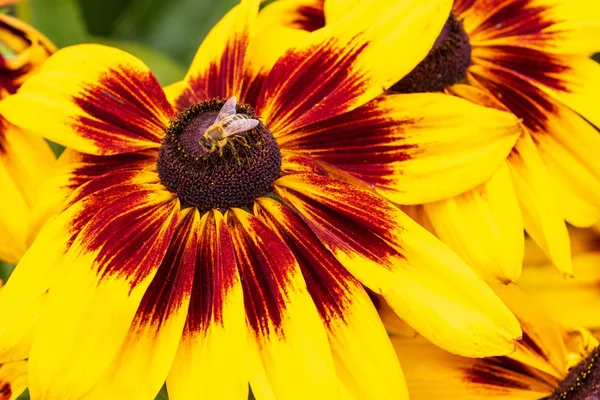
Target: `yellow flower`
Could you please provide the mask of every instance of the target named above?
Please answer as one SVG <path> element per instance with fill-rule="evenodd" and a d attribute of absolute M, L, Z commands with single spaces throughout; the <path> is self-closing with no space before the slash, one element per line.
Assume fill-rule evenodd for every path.
<path fill-rule="evenodd" d="M 355 174 L 395 203 L 405 205 L 426 204 L 415 211 L 423 225 L 427 225 L 485 277 L 504 282 L 515 282 L 520 276 L 524 252 L 523 229 L 536 241 L 562 273 L 570 274 L 572 269 L 566 221 L 580 227 L 593 225 L 600 217 L 600 163 L 595 159 L 600 152 L 600 138 L 595 127 L 600 125 L 600 68 L 588 55 L 600 49 L 600 10 L 592 0 L 512 0 L 500 1 L 478 0 L 457 0 L 429 55 L 409 74 L 389 89 L 394 92 L 410 93 L 444 91 L 486 106 L 509 110 L 522 119 L 524 131 L 498 172 L 487 182 L 463 192 L 446 190 L 447 199 L 437 197 L 441 188 L 436 185 L 429 196 L 420 191 L 414 192 L 399 178 L 392 185 L 365 174 Z M 285 0 L 264 9 L 273 31 L 277 29 L 290 37 L 301 36 L 300 32 L 314 30 L 346 18 L 346 14 L 361 2 L 357 0 Z M 389 18 L 387 10 L 391 1 L 378 0 L 381 19 Z M 399 60 L 403 54 L 390 52 L 390 59 Z M 479 140 L 484 141 L 493 138 L 483 132 Z"/>
<path fill-rule="evenodd" d="M 30 243 L 30 228 L 32 217 L 32 209 L 37 200 L 38 193 L 41 183 L 48 174 L 55 158 L 47 143 L 42 139 L 27 133 L 9 123 L 0 114 L 0 186 L 2 190 L 0 201 L 0 260 L 16 264 Z M 0 99 L 15 92 L 27 78 L 36 73 L 41 65 L 55 49 L 54 45 L 31 27 L 16 19 L 6 15 L 0 15 Z"/>
<path fill-rule="evenodd" d="M 440 149 L 457 148 L 455 164 L 460 170 L 492 170 L 514 143 L 519 121 L 509 113 L 481 107 L 452 96 L 433 94 L 383 96 L 383 84 L 397 81 L 428 52 L 451 7 L 451 0 L 404 1 L 388 11 L 395 19 L 377 26 L 378 12 L 370 5 L 357 9 L 348 22 L 309 35 L 272 58 L 257 56 L 268 41 L 256 29 L 259 0 L 244 0 L 215 27 L 202 44 L 184 81 L 163 90 L 145 64 L 120 50 L 96 45 L 81 45 L 60 50 L 16 94 L 0 102 L 0 111 L 13 123 L 72 148 L 61 157 L 60 189 L 44 196 L 48 208 L 62 199 L 57 216 L 46 224 L 13 273 L 0 299 L 0 361 L 29 355 L 30 390 L 34 399 L 122 398 L 152 399 L 166 379 L 170 399 L 247 397 L 249 383 L 256 398 L 335 398 L 341 394 L 358 398 L 407 398 L 402 374 L 389 339 L 363 285 L 387 298 L 395 311 L 421 333 L 448 350 L 471 357 L 511 352 L 520 331 L 517 321 L 499 299 L 461 259 L 392 204 L 364 187 L 347 180 L 345 169 L 375 159 L 392 180 L 393 165 L 404 166 L 425 189 L 436 182 L 435 176 L 424 179 L 429 157 L 451 160 L 452 155 L 436 156 Z M 407 68 L 386 62 L 390 49 L 402 49 Z M 476 139 L 484 129 L 498 140 L 481 146 Z"/>
<path fill-rule="evenodd" d="M 411 399 L 508 399 L 537 400 L 541 398 L 555 400 L 595 399 L 600 391 L 600 350 L 597 339 L 587 329 L 567 327 L 561 321 L 552 318 L 526 294 L 514 286 L 498 288 L 498 293 L 519 319 L 523 330 L 523 339 L 518 343 L 516 352 L 506 356 L 485 358 L 470 358 L 455 356 L 436 347 L 421 337 L 413 337 L 398 335 L 392 336 L 392 341 L 404 369 Z M 569 303 L 572 308 L 586 305 L 570 299 Z"/>

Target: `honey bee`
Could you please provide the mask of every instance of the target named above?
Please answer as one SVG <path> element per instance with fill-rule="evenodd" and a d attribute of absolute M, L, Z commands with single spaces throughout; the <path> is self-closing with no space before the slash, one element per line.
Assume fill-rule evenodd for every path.
<path fill-rule="evenodd" d="M 227 145 L 230 139 L 234 136 L 252 129 L 258 125 L 259 121 L 244 114 L 236 114 L 236 104 L 237 100 L 235 96 L 227 100 L 219 112 L 217 117 L 212 125 L 207 128 L 200 139 L 200 144 L 208 154 L 218 150 L 221 156 L 223 148 Z M 244 141 L 245 144 L 245 139 L 238 137 Z"/>

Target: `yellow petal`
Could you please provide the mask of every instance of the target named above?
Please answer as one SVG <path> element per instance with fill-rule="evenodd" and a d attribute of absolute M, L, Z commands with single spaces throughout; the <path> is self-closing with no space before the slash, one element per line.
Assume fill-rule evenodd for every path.
<path fill-rule="evenodd" d="M 555 388 L 552 384 L 540 380 L 533 376 L 533 369 L 525 365 L 519 365 L 523 371 L 515 371 L 511 368 L 516 363 L 506 357 L 496 357 L 479 359 L 456 356 L 436 347 L 421 337 L 414 339 L 408 339 L 400 337 L 391 337 L 400 361 L 404 368 L 411 399 L 424 400 L 437 399 L 460 400 L 467 399 L 480 400 L 495 399 L 538 400 L 551 394 Z"/>
<path fill-rule="evenodd" d="M 532 136 L 535 141 L 541 157 L 545 164 L 557 187 L 555 191 L 561 211 L 567 221 L 575 226 L 588 227 L 596 223 L 600 217 L 600 164 L 597 160 L 597 156 L 600 152 L 600 136 L 596 128 L 576 113 L 553 100 L 553 112 L 546 113 L 546 132 L 538 132 Z"/>
<path fill-rule="evenodd" d="M 240 98 L 244 74 L 245 59 L 250 36 L 255 23 L 260 0 L 242 0 L 238 5 L 228 12 L 210 32 L 204 40 L 196 54 L 185 78 L 192 90 L 198 94 L 202 100 L 213 98 L 229 98 L 233 96 Z"/>
<path fill-rule="evenodd" d="M 277 235 L 255 217 L 240 209 L 232 209 L 226 216 L 232 234 L 237 261 L 244 290 L 249 346 L 248 368 L 252 390 L 258 398 L 296 399 L 319 398 L 336 398 L 339 386 L 326 333 L 315 306 L 307 290 L 298 264 L 290 250 Z"/>
<path fill-rule="evenodd" d="M 49 221 L 41 231 L 12 274 L 10 280 L 0 294 L 0 307 L 3 311 L 0 315 L 0 362 L 25 358 L 28 354 L 33 332 L 45 302 L 48 291 L 55 281 L 62 279 L 63 269 L 69 267 L 65 261 L 65 256 L 80 230 L 98 213 L 113 202 L 123 199 L 132 201 L 136 199 L 136 193 L 154 192 L 155 188 L 150 182 L 154 183 L 158 176 L 154 173 L 143 173 L 135 171 L 114 171 L 76 188 L 58 211 L 65 210 Z"/>
<path fill-rule="evenodd" d="M 499 280 L 505 283 L 517 281 L 520 275 L 524 254 L 524 234 L 521 213 L 508 167 L 504 164 L 488 182 L 464 194 L 445 200 L 423 205 L 438 237 L 452 248 L 487 280 Z"/>
<path fill-rule="evenodd" d="M 411 398 L 416 399 L 442 398 L 447 399 L 527 399 L 536 400 L 549 395 L 556 389 L 566 374 L 567 350 L 565 343 L 567 332 L 538 306 L 533 300 L 513 285 L 504 286 L 494 285 L 497 292 L 502 299 L 516 315 L 523 329 L 523 339 L 517 343 L 516 351 L 506 356 L 482 358 L 478 359 L 459 357 L 443 351 L 420 337 L 393 336 L 392 340 L 398 356 L 405 369 Z"/>
<path fill-rule="evenodd" d="M 179 104 L 178 101 L 186 92 L 190 90 L 188 83 L 184 80 L 177 82 L 163 88 L 166 96 L 170 104 L 179 112 L 192 105 L 190 104 Z"/>
<path fill-rule="evenodd" d="M 22 256 L 27 248 L 27 240 L 29 232 L 30 216 L 31 211 L 21 192 L 5 167 L 1 162 L 0 164 L 0 184 L 2 188 L 2 194 L 0 197 L 0 236 L 2 239 L 0 242 L 0 260 L 13 264 L 16 264 Z"/>
<path fill-rule="evenodd" d="M 27 358 L 30 348 L 34 330 L 46 300 L 48 290 L 55 280 L 61 278 L 58 273 L 68 248 L 67 244 L 72 238 L 67 228 L 76 209 L 71 209 L 69 213 L 64 213 L 50 221 L 38 236 L 13 272 L 8 282 L 0 292 L 0 307 L 3 311 L 0 315 L 0 362 L 12 361 Z"/>
<path fill-rule="evenodd" d="M 267 74 L 280 56 L 287 50 L 304 40 L 308 34 L 324 25 L 322 10 L 323 0 L 284 0 L 270 3 L 260 11 L 250 42 L 247 62 L 252 76 L 262 73 Z"/>
<path fill-rule="evenodd" d="M 556 202 L 556 198 L 546 169 L 528 133 L 520 138 L 509 159 L 509 163 L 523 218 L 524 226 L 529 235 L 536 241 L 561 272 L 570 275 L 572 271 L 569 239 L 567 229 Z"/>
<path fill-rule="evenodd" d="M 143 297 L 123 343 L 103 377 L 86 396 L 86 399 L 153 399 L 163 385 L 176 353 L 188 312 L 193 278 L 196 265 L 196 253 L 199 231 L 199 215 L 195 209 L 189 208 L 182 212 L 178 226 L 163 260 Z"/>
<path fill-rule="evenodd" d="M 597 62 L 587 57 L 577 57 L 573 56 L 565 60 L 565 64 L 568 68 L 566 72 L 560 75 L 560 87 L 540 86 L 548 94 L 552 96 L 596 126 L 600 126 L 600 112 L 597 106 L 600 102 L 600 94 L 597 89 L 600 89 L 600 67 Z"/>
<path fill-rule="evenodd" d="M 23 393 L 27 386 L 27 361 L 18 361 L 0 365 L 0 400 L 16 400 Z"/>
<path fill-rule="evenodd" d="M 30 208 L 38 201 L 38 191 L 44 179 L 51 174 L 56 158 L 46 141 L 40 138 L 23 131 L 3 120 L 0 123 L 0 162 L 1 168 L 5 168 L 19 189 L 26 202 Z"/>
<path fill-rule="evenodd" d="M 593 0 L 537 0 L 536 3 L 542 6 L 546 6 L 548 19 L 554 22 L 547 32 L 548 36 L 554 37 L 558 51 L 568 54 L 590 55 L 600 51 L 600 44 L 595 40 L 600 34 L 600 10 L 596 7 L 597 3 Z"/>
<path fill-rule="evenodd" d="M 587 252 L 575 254 L 573 258 L 573 278 L 564 278 L 548 263 L 525 266 L 519 285 L 530 295 L 550 314 L 566 326 L 571 327 L 585 327 L 591 329 L 600 329 L 600 316 L 597 311 L 600 307 L 600 252 Z"/>
<path fill-rule="evenodd" d="M 69 47 L 59 51 L 44 64 L 39 73 L 27 80 L 16 95 L 7 98 L 0 102 L 0 111 L 7 120 L 22 128 L 79 151 L 94 154 L 116 154 L 158 147 L 170 118 L 174 117 L 173 111 L 155 77 L 143 63 L 131 55 L 116 49 L 98 45 L 87 44 Z"/>
<path fill-rule="evenodd" d="M 89 392 L 106 371 L 125 339 L 138 307 L 164 256 L 171 238 L 177 218 L 175 210 L 179 209 L 178 201 L 170 201 L 168 194 L 152 191 L 133 193 L 106 207 L 95 215 L 75 239 L 63 262 L 63 274 L 52 287 L 33 342 L 29 359 L 30 387 L 32 398 L 46 398 L 77 399 Z M 114 236 L 114 231 L 121 232 L 120 236 Z"/>
<path fill-rule="evenodd" d="M 345 268 L 371 290 L 383 296 L 398 315 L 416 330 L 438 345 L 450 351 L 471 356 L 483 356 L 508 353 L 514 350 L 514 340 L 521 336 L 517 321 L 485 283 L 453 252 L 391 204 L 378 196 L 349 184 L 316 175 L 296 174 L 282 177 L 275 183 L 276 193 L 297 210 L 310 224 L 312 228 Z"/>
<path fill-rule="evenodd" d="M 341 19 L 349 13 L 355 6 L 359 4 L 359 0 L 328 0 L 324 2 L 324 11 L 325 17 L 327 24 L 332 24 Z M 385 9 L 382 5 L 382 11 Z"/>
<path fill-rule="evenodd" d="M 337 373 L 344 385 L 355 398 L 399 399 L 408 398 L 401 370 L 388 339 L 386 332 L 369 297 L 360 283 L 350 275 L 321 242 L 317 236 L 301 218 L 286 206 L 273 199 L 261 198 L 255 204 L 255 214 L 277 233 L 280 238 L 285 241 L 296 257 L 306 281 L 307 288 L 325 325 Z"/>
<path fill-rule="evenodd" d="M 338 167 L 373 186 L 377 192 L 398 204 L 418 204 L 439 200 L 465 192 L 488 180 L 508 155 L 522 130 L 516 117 L 509 113 L 477 105 L 465 100 L 443 94 L 430 93 L 426 94 L 403 94 L 382 96 L 338 118 L 329 119 L 288 133 L 276 132 L 278 143 L 284 148 L 297 154 L 308 155 Z"/>
<path fill-rule="evenodd" d="M 470 37 L 472 46 L 476 48 L 488 48 L 493 52 L 493 46 L 497 46 L 496 53 L 502 46 L 525 49 L 534 49 L 552 54 L 568 54 L 589 55 L 600 50 L 600 45 L 594 40 L 600 32 L 600 13 L 592 0 L 533 0 L 521 2 L 510 1 L 499 3 L 482 1 L 476 2 L 456 1 L 454 7 L 460 20 L 464 20 L 465 28 Z"/>
<path fill-rule="evenodd" d="M 451 2 L 446 0 L 410 0 L 399 2 L 362 2 L 340 21 L 312 33 L 300 44 L 291 49 L 277 61 L 265 82 L 256 106 L 257 113 L 263 117 L 266 125 L 274 132 L 286 132 L 351 111 L 378 96 L 408 73 L 426 56 L 449 14 Z M 397 53 L 402 54 L 401 61 L 389 55 Z M 381 12 L 382 8 L 387 10 L 384 16 Z"/>
<path fill-rule="evenodd" d="M 232 239 L 221 213 L 214 210 L 201 217 L 200 238 L 191 300 L 186 323 L 176 356 L 167 379 L 167 387 L 170 400 L 214 399 L 244 399 L 248 397 L 247 343 L 243 293 L 235 258 Z"/>
<path fill-rule="evenodd" d="M 516 316 L 523 330 L 523 338 L 517 344 L 517 351 L 506 356 L 532 367 L 559 382 L 564 376 L 567 359 L 567 350 L 565 344 L 566 330 L 552 314 L 545 313 L 543 308 L 531 297 L 517 286 L 513 285 L 492 285 L 495 291 Z"/>
<path fill-rule="evenodd" d="M 2 187 L 2 195 L 0 201 L 0 235 L 3 239 L 0 243 L 0 259 L 13 264 L 17 263 L 30 243 L 30 236 L 32 224 L 32 209 L 39 200 L 39 193 L 42 182 L 52 171 L 55 161 L 55 157 L 47 143 L 42 139 L 29 134 L 0 118 L 0 187 Z"/>

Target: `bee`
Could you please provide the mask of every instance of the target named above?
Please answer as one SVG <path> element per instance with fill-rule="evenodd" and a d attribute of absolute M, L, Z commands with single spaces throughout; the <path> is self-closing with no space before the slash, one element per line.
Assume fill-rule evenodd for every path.
<path fill-rule="evenodd" d="M 235 96 L 227 100 L 219 112 L 213 124 L 207 128 L 200 139 L 200 144 L 207 153 L 211 153 L 218 150 L 220 155 L 222 155 L 223 148 L 227 145 L 230 139 L 239 134 L 250 130 L 254 128 L 259 124 L 259 120 L 253 119 L 246 115 L 236 113 L 236 106 L 237 100 Z M 237 136 L 240 139 L 245 143 L 245 138 Z"/>

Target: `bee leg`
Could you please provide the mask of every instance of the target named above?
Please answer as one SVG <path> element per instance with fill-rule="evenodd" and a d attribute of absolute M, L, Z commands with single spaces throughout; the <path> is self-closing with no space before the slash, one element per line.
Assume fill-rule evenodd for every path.
<path fill-rule="evenodd" d="M 219 149 L 219 156 L 222 157 L 223 155 L 223 150 L 224 148 L 228 143 L 226 139 L 223 139 L 218 141 L 217 145 Z"/>
<path fill-rule="evenodd" d="M 233 156 L 235 159 L 237 164 L 239 165 L 241 164 L 240 157 L 238 157 L 238 153 L 233 143 L 229 144 L 231 145 Z"/>
<path fill-rule="evenodd" d="M 237 135 L 236 140 L 239 140 L 242 144 L 244 146 L 248 148 L 252 147 L 247 143 L 247 142 L 246 138 L 243 136 L 238 136 Z"/>

